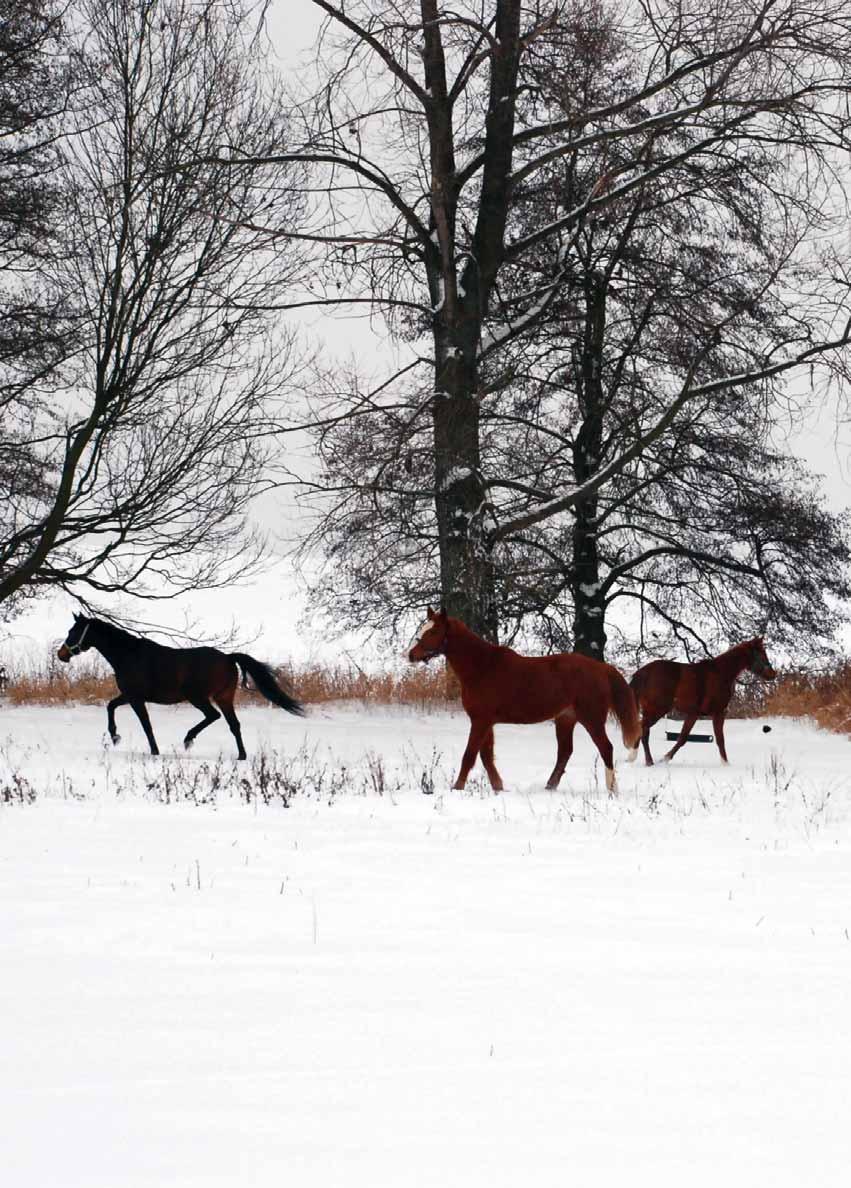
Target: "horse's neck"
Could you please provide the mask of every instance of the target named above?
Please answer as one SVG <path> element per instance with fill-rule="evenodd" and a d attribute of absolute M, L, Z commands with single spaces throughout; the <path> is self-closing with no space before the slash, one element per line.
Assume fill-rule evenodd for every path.
<path fill-rule="evenodd" d="M 747 667 L 748 663 L 748 655 L 747 650 L 738 645 L 717 657 L 715 662 L 732 685 Z"/>
<path fill-rule="evenodd" d="M 448 663 L 455 673 L 462 685 L 475 682 L 482 669 L 498 650 L 497 646 L 480 637 L 460 622 L 454 622 L 447 637 L 445 654 Z"/>
<path fill-rule="evenodd" d="M 118 628 L 98 624 L 97 628 L 92 634 L 92 645 L 107 661 L 115 669 L 132 649 L 137 642 L 136 638 Z"/>

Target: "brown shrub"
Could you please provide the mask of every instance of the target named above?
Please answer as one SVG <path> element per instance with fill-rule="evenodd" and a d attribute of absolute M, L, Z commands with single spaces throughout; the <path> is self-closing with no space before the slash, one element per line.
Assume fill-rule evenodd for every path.
<path fill-rule="evenodd" d="M 308 665 L 280 666 L 275 671 L 282 684 L 307 705 L 339 701 L 352 701 L 376 705 L 402 705 L 420 708 L 447 708 L 458 702 L 458 683 L 444 664 L 410 666 L 396 671 L 370 673 L 350 664 L 335 666 Z M 815 674 L 790 671 L 781 674 L 775 682 L 746 681 L 738 685 L 727 715 L 731 717 L 776 716 L 814 719 L 822 728 L 851 735 L 851 663 L 845 663 L 831 670 Z M 51 662 L 42 668 L 32 667 L 26 672 L 10 672 L 6 701 L 12 704 L 54 705 L 70 702 L 103 705 L 118 693 L 112 673 L 98 661 L 80 658 L 72 666 Z M 239 698 L 251 704 L 268 704 L 252 687 L 240 690 Z"/>
<path fill-rule="evenodd" d="M 350 700 L 379 705 L 410 705 L 422 708 L 447 706 L 458 699 L 457 683 L 444 664 L 427 667 L 421 665 L 395 672 L 369 673 L 350 665 L 331 667 L 312 665 L 276 668 L 276 674 L 283 685 L 306 704 Z M 52 705 L 71 701 L 86 704 L 103 704 L 117 694 L 114 677 L 95 662 L 88 664 L 84 661 L 69 665 L 51 665 L 44 669 L 10 674 L 6 700 L 13 704 L 31 704 Z M 267 704 L 261 694 L 250 688 L 240 689 L 239 697 L 248 703 Z"/>
<path fill-rule="evenodd" d="M 444 664 L 430 667 L 422 665 L 399 671 L 370 673 L 350 665 L 329 667 L 316 665 L 277 669 L 276 674 L 284 687 L 306 704 L 345 700 L 380 705 L 410 705 L 422 708 L 446 706 L 458 699 L 458 687 L 454 677 Z M 259 703 L 265 702 L 261 695 L 251 689 L 241 692 Z"/>
<path fill-rule="evenodd" d="M 765 697 L 763 711 L 769 715 L 811 718 L 824 728 L 839 733 L 851 734 L 851 664 L 845 662 L 830 670 L 813 674 L 797 672 L 784 673 L 771 686 Z"/>
<path fill-rule="evenodd" d="M 71 701 L 87 704 L 101 704 L 116 696 L 117 690 L 113 676 L 93 666 L 80 666 L 72 668 L 51 668 L 43 672 L 33 671 L 20 674 L 10 673 L 6 699 L 12 704 L 30 704 L 53 705 Z"/>

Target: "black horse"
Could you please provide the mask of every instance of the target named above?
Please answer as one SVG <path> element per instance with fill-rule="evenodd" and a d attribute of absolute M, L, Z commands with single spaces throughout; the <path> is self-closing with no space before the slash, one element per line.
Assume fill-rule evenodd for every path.
<path fill-rule="evenodd" d="M 239 721 L 234 711 L 234 698 L 240 671 L 251 676 L 257 688 L 269 701 L 293 714 L 304 715 L 303 705 L 281 689 L 268 666 L 243 653 L 226 654 L 212 647 L 172 648 L 134 635 L 110 623 L 81 615 L 74 615 L 74 624 L 57 653 L 60 660 L 67 662 L 75 655 L 94 646 L 113 668 L 120 695 L 109 702 L 107 708 L 109 734 L 114 745 L 120 741 L 115 724 L 115 710 L 119 705 L 130 704 L 143 727 L 153 755 L 159 754 L 145 702 L 172 704 L 187 701 L 203 714 L 205 718 L 185 734 L 184 745 L 188 750 L 199 733 L 223 715 L 236 741 L 240 761 L 246 758 Z"/>

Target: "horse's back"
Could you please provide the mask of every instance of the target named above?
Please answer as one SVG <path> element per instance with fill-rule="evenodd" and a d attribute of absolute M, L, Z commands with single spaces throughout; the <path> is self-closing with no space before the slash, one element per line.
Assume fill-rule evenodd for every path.
<path fill-rule="evenodd" d="M 682 712 L 710 713 L 725 707 L 729 699 L 729 690 L 716 672 L 713 660 L 704 660 L 689 664 L 667 660 L 655 660 L 637 670 L 630 683 L 642 710 L 666 712 L 672 708 Z"/>
<path fill-rule="evenodd" d="M 585 707 L 608 705 L 612 666 L 579 653 L 560 653 L 534 657 L 523 656 L 509 648 L 500 648 L 493 667 L 475 683 L 475 688 L 462 688 L 462 701 L 468 712 L 487 711 L 499 722 L 530 723 L 553 719 L 570 710 L 580 711 Z"/>
<path fill-rule="evenodd" d="M 116 676 L 121 690 L 135 692 L 148 701 L 161 704 L 174 704 L 184 701 L 204 701 L 230 689 L 235 689 L 238 682 L 238 668 L 232 658 L 218 649 L 208 646 L 175 648 L 145 640 L 148 646 L 127 659 L 120 672 L 116 669 Z"/>

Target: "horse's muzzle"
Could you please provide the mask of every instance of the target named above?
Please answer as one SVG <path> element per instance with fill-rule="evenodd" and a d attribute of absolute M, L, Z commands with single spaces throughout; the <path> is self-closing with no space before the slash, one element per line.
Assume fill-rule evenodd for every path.
<path fill-rule="evenodd" d="M 64 662 L 69 662 L 71 658 L 71 653 L 67 646 L 63 643 L 57 652 L 57 657 Z"/>

